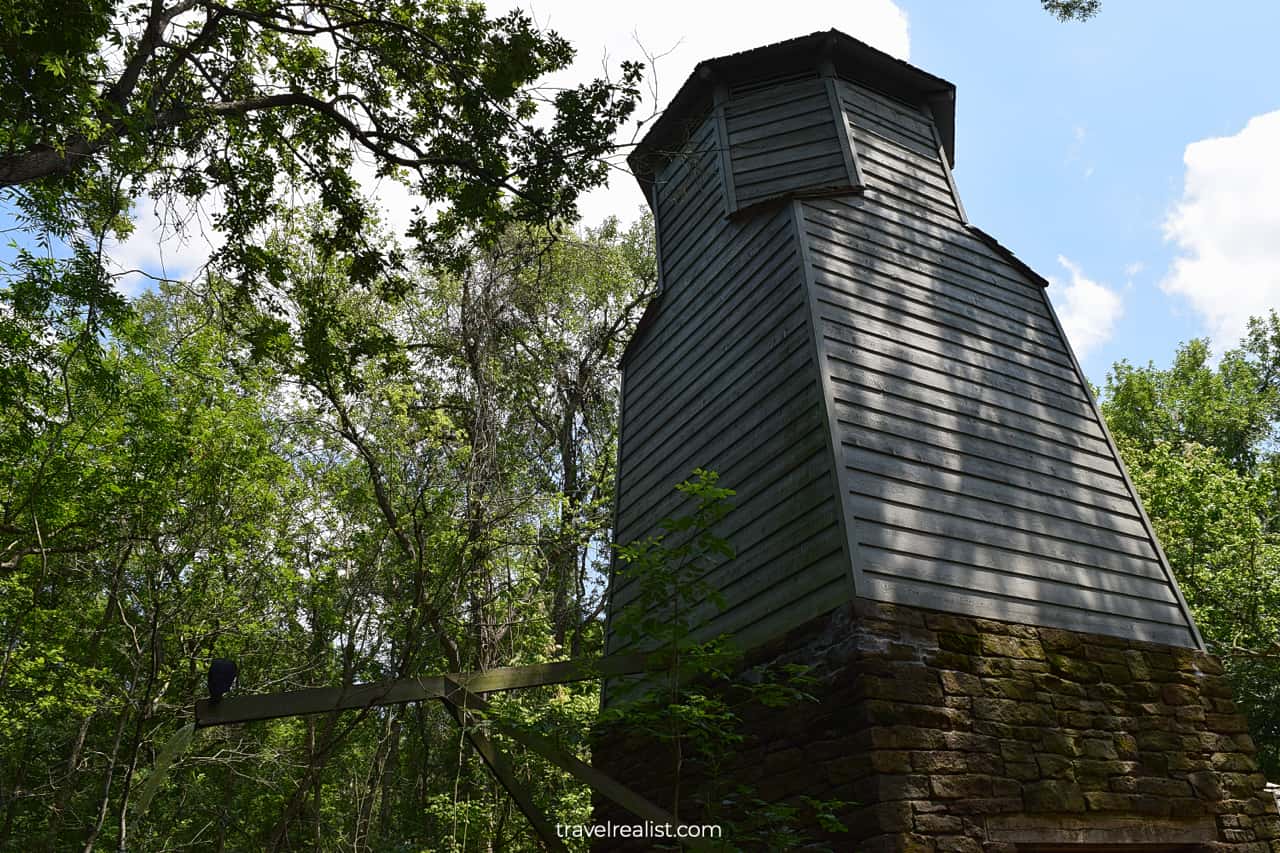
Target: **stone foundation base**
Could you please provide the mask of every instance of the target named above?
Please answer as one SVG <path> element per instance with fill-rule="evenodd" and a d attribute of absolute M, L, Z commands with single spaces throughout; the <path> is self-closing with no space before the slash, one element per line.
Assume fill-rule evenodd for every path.
<path fill-rule="evenodd" d="M 1112 849 L 1105 845 L 1152 845 L 1135 850 L 1280 853 L 1280 817 L 1254 760 L 1254 746 L 1217 660 L 1206 653 L 1110 637 L 978 619 L 860 600 L 831 612 L 750 653 L 744 669 L 770 664 L 806 663 L 819 681 L 815 702 L 740 709 L 745 739 L 717 777 L 750 787 L 765 802 L 793 802 L 803 795 L 855 802 L 839 815 L 850 832 L 826 837 L 833 850 L 935 853 L 1006 853 Z M 592 759 L 595 766 L 670 809 L 675 760 L 670 749 L 613 729 L 598 736 Z M 708 788 L 694 773 L 682 774 L 681 820 L 701 823 Z M 596 801 L 596 822 L 640 823 L 610 802 Z M 598 845 L 599 850 L 652 849 L 652 841 L 631 847 L 616 839 Z"/>

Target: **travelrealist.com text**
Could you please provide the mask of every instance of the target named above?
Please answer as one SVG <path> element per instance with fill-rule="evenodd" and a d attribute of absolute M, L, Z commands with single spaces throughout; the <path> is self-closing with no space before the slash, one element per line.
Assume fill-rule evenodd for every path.
<path fill-rule="evenodd" d="M 636 824 L 617 824 L 610 822 L 588 825 L 576 825 L 556 824 L 556 835 L 561 838 L 589 839 L 622 838 L 677 838 L 692 839 L 696 838 L 717 839 L 722 837 L 722 828 L 718 825 L 674 824 L 646 821 Z"/>

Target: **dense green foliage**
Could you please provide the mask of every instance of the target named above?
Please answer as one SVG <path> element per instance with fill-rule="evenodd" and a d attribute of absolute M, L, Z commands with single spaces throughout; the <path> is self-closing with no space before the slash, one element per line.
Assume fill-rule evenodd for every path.
<path fill-rule="evenodd" d="M 1236 687 L 1237 701 L 1248 711 L 1267 771 L 1280 774 L 1280 512 L 1280 459 L 1275 442 L 1280 426 L 1280 318 L 1273 312 L 1267 320 L 1254 319 L 1246 338 L 1214 364 L 1207 340 L 1194 340 L 1180 347 L 1170 368 L 1136 367 L 1120 361 L 1108 377 L 1103 402 L 1104 413 L 1206 642 L 1214 652 L 1223 656 Z"/>
<path fill-rule="evenodd" d="M 695 468 L 692 478 L 675 487 L 686 499 L 687 513 L 660 521 L 654 535 L 618 546 L 615 583 L 630 592 L 628 603 L 611 613 L 611 628 L 626 649 L 643 649 L 665 668 L 657 675 L 612 684 L 609 707 L 598 718 L 601 731 L 619 730 L 634 743 L 646 743 L 650 761 L 662 767 L 671 782 L 669 803 L 662 803 L 676 819 L 719 826 L 724 834 L 713 840 L 703 840 L 698 849 L 727 853 L 751 850 L 832 850 L 819 837 L 848 831 L 836 815 L 852 804 L 808 795 L 795 802 L 768 802 L 734 776 L 736 752 L 745 739 L 742 711 L 768 708 L 781 715 L 795 703 L 816 700 L 807 691 L 817 684 L 803 664 L 758 667 L 741 676 L 741 652 L 730 635 L 702 639 L 700 629 L 710 613 L 724 609 L 725 601 L 706 576 L 720 563 L 733 557 L 733 546 L 714 531 L 731 510 L 734 491 L 717 485 L 717 473 Z M 682 804 L 692 806 L 697 816 L 681 811 Z M 673 844 L 657 849 L 681 849 Z"/>
<path fill-rule="evenodd" d="M 458 0 L 279 3 L 272 0 L 88 0 L 63 3 L 0 1 L 0 185 L 18 237 L 0 263 L 0 849 L 521 849 L 529 831 L 436 707 L 413 707 L 197 734 L 145 810 L 137 802 L 159 748 L 189 715 L 211 657 L 235 658 L 245 687 L 257 691 L 540 660 L 599 649 L 600 574 L 612 495 L 617 359 L 654 280 L 649 226 L 567 235 L 578 193 L 604 180 L 613 131 L 634 107 L 639 66 L 623 64 L 622 79 L 548 91 L 537 80 L 572 61 L 571 46 L 518 11 L 490 20 L 482 5 Z M 156 205 L 171 224 L 218 233 L 213 258 L 187 282 L 166 282 L 131 304 L 122 297 L 110 247 L 129 234 L 135 205 Z M 588 688 L 535 692 L 505 712 L 579 739 L 594 701 Z M 420 204 L 407 235 L 386 235 L 357 175 L 406 183 Z M 541 805 L 582 820 L 585 793 L 542 767 Z"/>
<path fill-rule="evenodd" d="M 240 336 L 263 327 L 241 301 L 236 315 L 223 314 L 232 285 L 214 276 L 197 285 L 165 285 L 123 310 L 110 338 L 83 335 L 81 321 L 53 311 L 25 321 L 26 359 L 7 359 L 0 438 L 0 629 L 5 645 L 0 667 L 0 849 L 434 849 L 529 848 L 529 829 L 438 707 L 412 706 L 199 732 L 144 814 L 132 803 L 160 748 L 189 715 L 211 657 L 235 658 L 245 690 L 266 691 L 547 660 L 600 650 L 601 572 L 612 500 L 617 360 L 653 284 L 652 233 L 646 221 L 623 233 L 611 224 L 548 247 L 543 237 L 517 230 L 460 276 L 417 274 L 409 296 L 383 298 L 349 286 L 344 264 L 284 227 L 272 237 L 290 257 L 283 285 L 271 295 L 286 317 L 266 340 Z M 529 690 L 503 712 L 579 745 L 596 705 L 593 687 Z M 565 820 L 586 821 L 586 792 L 546 767 L 527 767 L 542 805 Z"/>
<path fill-rule="evenodd" d="M 570 64 L 574 50 L 556 34 L 538 30 L 521 11 L 490 20 L 482 4 L 460 0 L 317 0 L 308 3 L 202 0 L 0 0 L 0 181 L 28 234 L 69 247 L 50 275 L 27 276 L 22 308 L 56 301 L 81 310 L 92 329 L 120 309 L 112 284 L 120 273 L 100 251 L 105 239 L 128 235 L 133 204 L 156 205 L 173 228 L 217 230 L 222 239 L 212 261 L 246 299 L 282 282 L 288 260 L 267 238 L 279 217 L 301 201 L 318 204 L 322 212 L 309 239 L 343 262 L 352 287 L 385 290 L 406 287 L 404 249 L 368 228 L 373 207 L 357 175 L 405 182 L 421 202 L 410 228 L 419 257 L 460 268 L 467 243 L 492 241 L 514 222 L 547 226 L 574 218 L 577 194 L 604 181 L 613 132 L 634 108 L 640 65 L 624 63 L 620 81 L 599 80 L 563 90 L 540 90 L 535 81 Z"/>

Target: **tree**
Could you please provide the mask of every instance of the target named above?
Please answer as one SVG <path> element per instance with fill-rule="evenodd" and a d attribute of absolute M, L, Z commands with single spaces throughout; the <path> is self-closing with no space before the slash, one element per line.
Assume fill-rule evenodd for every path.
<path fill-rule="evenodd" d="M 1055 16 L 1059 21 L 1064 22 L 1073 20 L 1084 21 L 1094 17 L 1101 9 L 1101 0 L 1040 0 L 1044 10 Z"/>
<path fill-rule="evenodd" d="M 1280 317 L 1273 311 L 1267 319 L 1252 320 L 1245 338 L 1214 365 L 1208 340 L 1196 339 L 1180 347 L 1170 368 L 1136 367 L 1122 361 L 1108 374 L 1102 409 L 1199 626 L 1211 650 L 1224 657 L 1240 704 L 1248 711 L 1264 765 L 1271 773 L 1280 770 L 1280 579 L 1280 459 L 1274 439 L 1280 423 Z"/>
<path fill-rule="evenodd" d="M 68 297 L 98 322 L 104 306 L 117 304 L 101 250 L 105 237 L 127 234 L 129 205 L 143 196 L 192 205 L 212 204 L 212 222 L 226 240 L 214 258 L 246 292 L 281 278 L 284 262 L 261 239 L 281 211 L 300 196 L 317 202 L 327 214 L 315 241 L 333 255 L 350 257 L 349 275 L 355 286 L 392 285 L 403 258 L 367 237 L 369 206 L 353 173 L 359 156 L 371 161 L 378 177 L 407 180 L 425 203 L 440 208 L 433 221 L 421 211 L 412 227 L 425 258 L 456 261 L 454 241 L 462 234 L 498 234 L 512 221 L 544 224 L 573 218 L 578 191 L 603 181 L 613 131 L 634 107 L 640 66 L 625 62 L 620 82 L 599 80 L 548 94 L 533 88 L 538 77 L 567 66 L 574 52 L 563 38 L 537 30 L 521 11 L 490 20 L 481 5 L 448 0 L 320 0 L 306 4 L 209 0 L 80 0 L 55 4 L 32 0 L 7 0 L 0 12 L 0 177 L 30 234 L 45 232 L 68 246 L 85 275 L 48 277 L 40 283 L 56 297 Z"/>

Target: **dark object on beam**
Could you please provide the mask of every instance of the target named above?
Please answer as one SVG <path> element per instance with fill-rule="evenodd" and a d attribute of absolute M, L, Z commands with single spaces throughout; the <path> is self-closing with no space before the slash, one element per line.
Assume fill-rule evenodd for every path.
<path fill-rule="evenodd" d="M 217 658 L 211 662 L 207 678 L 207 683 L 210 701 L 217 702 L 231 689 L 237 678 L 238 674 L 238 667 L 231 659 Z"/>

